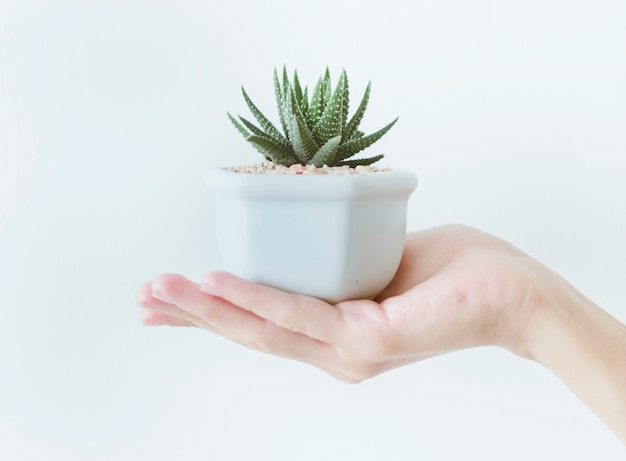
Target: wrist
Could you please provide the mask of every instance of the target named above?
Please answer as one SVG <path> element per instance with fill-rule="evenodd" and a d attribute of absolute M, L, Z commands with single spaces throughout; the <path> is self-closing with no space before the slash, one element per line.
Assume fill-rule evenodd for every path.
<path fill-rule="evenodd" d="M 626 361 L 626 327 L 583 295 L 571 287 L 565 294 L 539 305 L 525 331 L 523 353 L 518 354 L 540 363 L 549 369 L 557 376 L 626 443 Z"/>

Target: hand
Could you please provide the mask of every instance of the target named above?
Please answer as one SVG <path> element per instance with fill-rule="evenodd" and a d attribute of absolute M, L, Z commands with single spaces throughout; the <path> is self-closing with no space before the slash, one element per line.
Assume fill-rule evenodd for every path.
<path fill-rule="evenodd" d="M 394 280 L 374 301 L 366 300 L 347 301 L 332 305 L 311 297 L 287 293 L 247 281 L 223 272 L 208 273 L 199 285 L 179 275 L 164 274 L 141 286 L 137 295 L 138 303 L 143 309 L 143 322 L 147 325 L 195 326 L 218 334 L 254 349 L 309 363 L 344 381 L 357 382 L 396 367 L 458 349 L 486 345 L 500 345 L 525 356 L 525 331 L 543 295 L 537 279 L 556 278 L 548 270 L 506 242 L 476 230 L 462 226 L 452 225 L 408 235 L 402 261 Z"/>
<path fill-rule="evenodd" d="M 199 285 L 179 275 L 165 274 L 139 287 L 136 300 L 141 307 L 144 324 L 200 327 L 257 350 L 308 363 L 345 382 L 358 382 L 393 368 L 455 350 L 485 345 L 497 345 L 543 364 L 558 376 L 626 443 L 626 327 L 588 299 L 558 275 L 511 245 L 492 236 L 464 226 L 450 225 L 408 235 L 400 267 L 392 282 L 375 300 L 353 300 L 331 305 L 314 298 L 284 292 L 247 281 L 225 272 L 208 273 Z"/>

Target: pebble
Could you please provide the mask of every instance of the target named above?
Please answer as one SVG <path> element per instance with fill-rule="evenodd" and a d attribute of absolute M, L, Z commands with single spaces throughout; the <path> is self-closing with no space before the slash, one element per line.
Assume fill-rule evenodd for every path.
<path fill-rule="evenodd" d="M 296 174 L 311 175 L 329 174 L 336 175 L 365 174 L 391 170 L 391 168 L 382 168 L 370 165 L 360 165 L 355 167 L 341 166 L 330 167 L 326 165 L 319 167 L 312 165 L 307 165 L 295 164 L 288 167 L 270 161 L 266 161 L 255 165 L 238 166 L 233 169 L 236 173 L 250 174 L 267 174 L 290 175 Z"/>

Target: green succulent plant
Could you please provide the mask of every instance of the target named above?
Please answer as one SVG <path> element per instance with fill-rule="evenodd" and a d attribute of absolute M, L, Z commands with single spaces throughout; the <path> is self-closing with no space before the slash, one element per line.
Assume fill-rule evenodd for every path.
<path fill-rule="evenodd" d="M 281 84 L 276 68 L 274 72 L 274 87 L 279 117 L 283 132 L 279 131 L 254 104 L 242 86 L 242 93 L 247 105 L 260 127 L 238 115 L 239 121 L 228 112 L 228 116 L 239 132 L 264 156 L 275 163 L 287 166 L 294 164 L 312 164 L 316 166 L 348 166 L 369 165 L 381 159 L 383 155 L 360 159 L 350 159 L 356 154 L 379 140 L 396 123 L 397 118 L 374 133 L 366 135 L 358 129 L 369 101 L 371 82 L 367 86 L 356 112 L 348 120 L 349 96 L 348 78 L 344 69 L 333 92 L 328 67 L 316 84 L 309 99 L 308 88 L 301 86 L 297 72 L 294 71 L 293 80 L 289 80 L 286 68 L 283 68 Z"/>

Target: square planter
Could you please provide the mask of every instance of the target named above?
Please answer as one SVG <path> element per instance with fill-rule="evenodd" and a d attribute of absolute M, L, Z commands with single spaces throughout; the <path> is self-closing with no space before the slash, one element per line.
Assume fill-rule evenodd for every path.
<path fill-rule="evenodd" d="M 247 279 L 287 291 L 314 296 L 333 303 L 347 299 L 372 298 L 382 291 L 392 279 L 399 265 L 405 243 L 407 202 L 417 185 L 417 178 L 412 172 L 401 170 L 380 171 L 373 173 L 342 175 L 286 175 L 237 173 L 229 169 L 212 169 L 205 174 L 204 180 L 213 197 L 219 253 L 225 270 Z"/>

